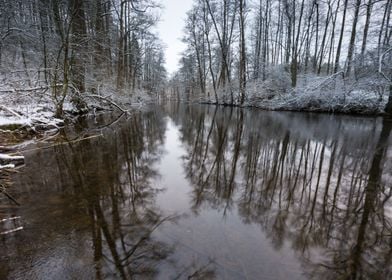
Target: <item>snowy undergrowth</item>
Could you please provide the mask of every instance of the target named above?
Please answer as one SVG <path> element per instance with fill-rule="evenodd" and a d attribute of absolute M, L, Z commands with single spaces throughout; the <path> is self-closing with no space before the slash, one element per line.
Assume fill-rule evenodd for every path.
<path fill-rule="evenodd" d="M 6 129 L 8 128 L 31 127 L 33 130 L 41 128 L 44 126 L 48 128 L 57 128 L 63 125 L 63 120 L 54 117 L 54 109 L 55 107 L 53 101 L 47 96 L 41 94 L 27 93 L 0 92 L 0 98 L 1 102 L 0 107 L 0 128 Z"/>
<path fill-rule="evenodd" d="M 349 80 L 344 78 L 341 72 L 334 75 L 322 77 L 314 75 L 306 75 L 298 77 L 298 85 L 293 89 L 291 86 L 290 76 L 286 73 L 277 71 L 272 71 L 266 76 L 265 80 L 260 79 L 248 82 L 246 90 L 246 97 L 242 106 L 247 107 L 255 107 L 267 110 L 308 111 L 317 112 L 355 113 L 360 114 L 379 114 L 383 112 L 388 99 L 385 82 L 381 79 L 372 76 L 358 80 L 353 79 Z M 219 104 L 231 104 L 231 91 L 233 94 L 234 105 L 240 105 L 240 101 L 238 86 L 232 85 L 230 91 L 228 88 L 222 89 L 217 92 Z M 216 103 L 215 97 L 212 95 L 208 97 L 197 98 L 195 101 L 206 103 Z"/>
<path fill-rule="evenodd" d="M 23 127 L 29 127 L 33 130 L 46 128 L 47 129 L 57 129 L 63 125 L 64 121 L 55 117 L 56 107 L 56 102 L 49 88 L 40 87 L 34 90 L 29 90 L 32 88 L 23 89 L 23 85 L 19 85 L 11 89 L 9 85 L 5 84 L 0 84 L 0 129 L 6 129 L 10 130 Z M 108 83 L 103 86 L 97 87 L 87 87 L 87 92 L 79 96 L 84 100 L 88 110 L 84 112 L 95 112 L 97 109 L 102 110 L 118 110 L 127 111 L 131 108 L 140 108 L 156 99 L 156 96 L 149 94 L 142 90 L 124 90 L 119 92 L 113 87 L 111 83 Z M 75 109 L 71 102 L 72 94 L 70 89 L 63 105 L 64 117 L 78 115 L 80 112 Z"/>

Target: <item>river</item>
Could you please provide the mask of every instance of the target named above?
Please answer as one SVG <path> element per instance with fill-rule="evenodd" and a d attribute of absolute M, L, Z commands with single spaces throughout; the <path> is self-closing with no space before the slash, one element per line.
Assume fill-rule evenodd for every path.
<path fill-rule="evenodd" d="M 0 218 L 18 217 L 18 225 L 24 229 L 0 237 L 0 279 L 387 279 L 392 277 L 392 155 L 391 122 L 382 118 L 286 112 L 270 112 L 248 109 L 167 103 L 134 113 L 130 116 L 104 115 L 82 119 L 63 130 L 56 141 L 31 144 L 24 149 L 25 165 L 13 178 L 12 192 L 21 207 L 0 207 Z"/>

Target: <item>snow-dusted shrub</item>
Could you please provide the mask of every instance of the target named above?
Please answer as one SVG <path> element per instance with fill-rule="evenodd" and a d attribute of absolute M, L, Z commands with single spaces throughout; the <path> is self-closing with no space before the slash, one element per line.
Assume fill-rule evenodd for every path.
<path fill-rule="evenodd" d="M 266 79 L 263 84 L 263 89 L 268 92 L 272 93 L 279 94 L 285 93 L 289 91 L 291 85 L 291 81 L 290 74 L 286 71 L 284 67 L 280 66 L 275 66 L 277 67 L 271 67 L 267 69 L 266 74 Z"/>
<path fill-rule="evenodd" d="M 282 71 L 281 75 L 275 73 L 275 77 L 283 77 L 280 89 L 276 85 L 271 88 L 277 91 L 273 91 L 266 88 L 267 83 L 254 82 L 249 84 L 248 91 L 249 96 L 245 105 L 271 110 L 311 111 L 353 113 L 360 113 L 369 114 L 382 112 L 387 100 L 387 94 L 382 94 L 386 84 L 382 79 L 369 75 L 369 77 L 358 80 L 345 77 L 343 72 L 339 72 L 335 74 L 327 76 L 318 76 L 314 74 L 303 74 L 298 77 L 298 83 L 296 88 L 290 88 L 290 80 L 286 72 Z"/>
<path fill-rule="evenodd" d="M 248 82 L 247 95 L 247 100 L 250 105 L 260 102 L 264 100 L 270 100 L 278 96 L 284 95 L 290 90 L 290 86 L 291 82 L 289 73 L 282 67 L 269 67 L 266 71 L 265 79 L 260 78 L 256 80 L 250 81 Z"/>
<path fill-rule="evenodd" d="M 286 97 L 280 109 L 332 112 L 355 113 L 378 113 L 382 112 L 386 101 L 385 97 L 375 93 L 374 86 L 381 87 L 386 86 L 374 77 L 358 80 L 352 79 L 347 79 L 341 72 L 325 77 L 302 77 L 301 85 L 297 87 L 290 97 Z M 305 84 L 304 79 L 308 81 Z"/>

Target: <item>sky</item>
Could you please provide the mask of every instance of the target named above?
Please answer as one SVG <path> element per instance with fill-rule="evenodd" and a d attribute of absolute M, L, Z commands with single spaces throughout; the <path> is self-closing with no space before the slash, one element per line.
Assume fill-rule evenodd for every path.
<path fill-rule="evenodd" d="M 158 24 L 158 30 L 159 36 L 163 42 L 166 48 L 165 51 L 166 65 L 166 69 L 170 75 L 178 69 L 178 62 L 180 58 L 180 54 L 185 48 L 185 44 L 181 43 L 181 38 L 183 33 L 184 23 L 187 11 L 191 9 L 193 0 L 159 0 L 158 3 L 162 4 L 163 8 L 161 15 L 161 20 Z"/>

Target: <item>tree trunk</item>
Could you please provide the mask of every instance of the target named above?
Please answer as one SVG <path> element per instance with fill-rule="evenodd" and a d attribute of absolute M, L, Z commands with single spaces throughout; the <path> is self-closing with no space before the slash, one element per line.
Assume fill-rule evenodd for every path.
<path fill-rule="evenodd" d="M 352 66 L 352 62 L 354 53 L 355 45 L 356 34 L 356 30 L 359 14 L 360 4 L 361 6 L 361 0 L 356 0 L 354 16 L 351 34 L 348 50 L 347 62 L 346 75 L 349 76 L 351 71 Z"/>
<path fill-rule="evenodd" d="M 366 20 L 364 30 L 362 45 L 361 50 L 361 65 L 363 62 L 366 49 L 367 39 L 370 22 L 371 12 L 372 12 L 373 0 L 369 0 L 367 4 L 366 16 Z"/>
<path fill-rule="evenodd" d="M 103 19 L 104 15 L 103 5 L 101 1 L 102 0 L 97 0 L 96 2 L 97 8 L 96 12 L 95 31 L 95 44 L 94 46 L 95 50 L 94 57 L 96 69 L 96 71 L 101 71 L 105 69 L 102 69 L 104 60 L 105 53 L 104 50 L 105 41 L 104 30 L 104 23 Z M 94 73 L 99 77 L 100 77 L 99 73 Z"/>
<path fill-rule="evenodd" d="M 71 80 L 74 88 L 78 91 L 73 99 L 73 102 L 77 109 L 83 109 L 85 106 L 84 102 L 81 99 L 79 94 L 85 92 L 85 65 L 86 61 L 85 57 L 85 51 L 87 42 L 86 37 L 86 28 L 85 15 L 83 5 L 83 0 L 71 0 L 71 7 L 72 15 L 71 28 L 72 32 L 71 43 L 72 56 L 71 61 Z"/>
<path fill-rule="evenodd" d="M 124 16 L 124 3 L 126 2 L 124 2 L 120 4 L 120 8 L 119 29 L 119 38 L 118 47 L 117 76 L 117 90 L 122 89 L 124 86 L 124 26 L 123 22 Z"/>
<path fill-rule="evenodd" d="M 240 43 L 241 43 L 240 48 L 240 67 L 239 71 L 240 77 L 239 81 L 240 83 L 240 102 L 241 106 L 243 104 L 245 100 L 246 88 L 246 60 L 245 39 L 245 21 L 244 10 L 245 0 L 240 0 L 240 38 L 241 36 Z"/>
<path fill-rule="evenodd" d="M 341 26 L 342 26 L 341 28 L 338 45 L 337 47 L 336 56 L 335 60 L 334 73 L 337 73 L 339 68 L 340 58 L 341 49 L 342 45 L 344 32 L 346 16 L 348 1 L 349 0 L 345 0 L 344 5 L 343 12 L 343 16 Z"/>
<path fill-rule="evenodd" d="M 385 113 L 392 116 L 392 85 L 389 85 L 389 96 L 388 101 L 385 108 Z"/>

